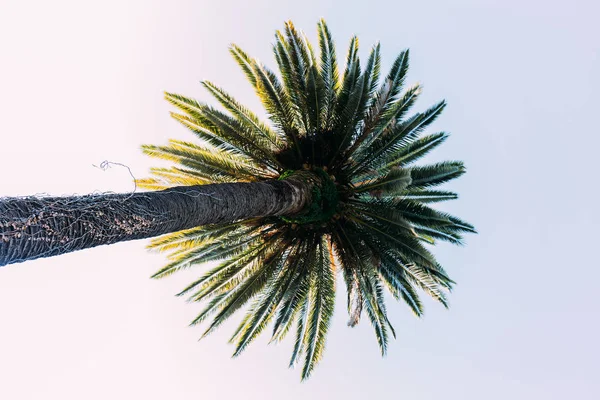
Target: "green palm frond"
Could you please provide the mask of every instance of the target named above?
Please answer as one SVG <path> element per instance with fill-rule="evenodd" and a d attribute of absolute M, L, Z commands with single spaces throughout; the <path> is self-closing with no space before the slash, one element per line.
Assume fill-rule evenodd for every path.
<path fill-rule="evenodd" d="M 325 340 L 332 315 L 333 317 L 335 294 L 335 278 L 327 250 L 326 237 L 322 237 L 319 243 L 316 244 L 317 250 L 316 262 L 311 271 L 310 285 L 311 289 L 309 293 L 311 307 L 307 321 L 308 325 L 306 354 L 302 374 L 303 378 L 307 378 L 312 372 L 314 367 L 322 357 L 325 345 Z"/>
<path fill-rule="evenodd" d="M 337 100 L 337 93 L 340 85 L 335 46 L 330 32 L 324 20 L 322 18 L 318 25 L 318 30 L 320 53 L 320 69 L 319 74 L 323 82 L 324 90 L 321 121 L 322 121 L 321 129 L 326 130 L 330 129 L 334 111 Z"/>
<path fill-rule="evenodd" d="M 271 119 L 275 124 L 285 135 L 289 139 L 296 143 L 298 139 L 298 127 L 295 121 L 293 112 L 294 106 L 288 95 L 276 75 L 264 66 L 254 60 L 253 67 L 257 82 L 256 88 L 258 95 L 270 116 Z"/>
<path fill-rule="evenodd" d="M 293 68 L 291 57 L 289 50 L 289 45 L 283 33 L 276 31 L 276 42 L 273 47 L 275 56 L 282 78 L 284 87 L 287 94 L 291 101 L 295 127 L 306 127 L 307 116 L 302 114 L 300 104 L 305 104 L 305 93 L 301 91 L 298 87 L 300 79 L 304 80 L 304 76 L 298 77 L 296 69 Z"/>
<path fill-rule="evenodd" d="M 220 261 L 177 294 L 204 306 L 191 325 L 206 323 L 205 337 L 242 308 L 246 314 L 229 340 L 235 345 L 234 356 L 238 356 L 271 325 L 271 341 L 282 341 L 290 331 L 296 332 L 290 366 L 300 363 L 302 380 L 309 377 L 322 357 L 334 310 L 336 275 L 341 272 L 348 296 L 349 327 L 357 325 L 365 313 L 374 329 L 382 355 L 396 334 L 389 320 L 384 299 L 386 289 L 397 301 L 403 301 L 417 317 L 423 315 L 423 292 L 447 307 L 447 295 L 454 284 L 431 251 L 437 240 L 462 245 L 464 233 L 475 233 L 473 226 L 452 215 L 432 208 L 433 203 L 456 199 L 458 194 L 438 187 L 462 175 L 466 169 L 461 161 L 447 161 L 424 165 L 414 164 L 448 139 L 446 131 L 420 136 L 440 116 L 446 105 L 444 100 L 423 111 L 408 115 L 421 93 L 420 85 L 406 85 L 410 51 L 404 50 L 395 58 L 388 73 L 381 77 L 381 45 L 374 44 L 362 69 L 358 54 L 358 38 L 352 37 L 341 74 L 333 36 L 323 19 L 317 23 L 318 46 L 314 49 L 304 34 L 289 21 L 275 35 L 273 50 L 278 70 L 274 72 L 233 44 L 228 49 L 260 99 L 270 121 L 263 121 L 224 89 L 206 80 L 201 83 L 220 105 L 222 110 L 184 96 L 166 92 L 165 97 L 179 111 L 171 116 L 198 136 L 200 143 L 172 140 L 166 145 L 143 145 L 144 153 L 171 162 L 174 166 L 152 169 L 150 178 L 136 180 L 139 187 L 158 190 L 175 186 L 233 182 L 257 182 L 294 177 L 311 183 L 310 202 L 299 214 L 283 217 L 271 216 L 189 229 L 152 240 L 148 248 L 167 253 L 169 263 L 153 275 L 156 279 L 208 261 Z"/>
<path fill-rule="evenodd" d="M 412 179 L 410 170 L 399 168 L 394 168 L 387 173 L 372 180 L 356 187 L 356 193 L 364 193 L 366 192 L 371 193 L 376 192 L 378 196 L 392 196 L 401 195 L 410 184 L 411 186 Z"/>
<path fill-rule="evenodd" d="M 308 98 L 308 92 L 307 77 L 311 67 L 312 61 L 304 41 L 291 22 L 285 23 L 285 36 L 286 40 L 285 45 L 291 71 L 291 86 L 287 86 L 288 92 L 294 93 L 295 107 L 298 111 L 301 125 L 301 129 L 305 134 L 311 131 L 310 118 L 315 113 L 311 112 L 307 113 L 306 111 L 314 111 L 309 107 Z"/>
<path fill-rule="evenodd" d="M 209 289 L 199 291 L 192 297 L 192 301 L 200 301 L 210 299 L 209 303 L 192 323 L 197 324 L 203 322 L 207 316 L 217 313 L 202 337 L 207 335 L 247 302 L 263 288 L 267 282 L 269 276 L 281 260 L 282 249 L 263 247 L 243 262 L 237 263 L 233 273 L 219 274 Z"/>
<path fill-rule="evenodd" d="M 308 290 L 300 300 L 299 303 L 299 307 L 297 319 L 296 336 L 291 358 L 289 364 L 290 367 L 294 367 L 302 353 L 303 353 L 306 341 L 307 321 L 309 313 L 309 309 Z"/>
<path fill-rule="evenodd" d="M 227 296 L 220 302 L 219 311 L 203 334 L 205 336 L 210 333 L 234 313 L 265 288 L 270 278 L 284 261 L 281 249 L 275 249 L 269 257 L 262 261 L 259 268 L 254 271 L 245 279 L 241 282 L 232 290 L 227 290 Z"/>
<path fill-rule="evenodd" d="M 379 272 L 382 281 L 396 300 L 403 300 L 411 309 L 416 316 L 421 316 L 423 313 L 423 306 L 413 285 L 408 281 L 402 268 L 399 268 L 398 264 L 395 259 L 386 252 L 381 252 L 381 263 L 379 267 Z"/>
<path fill-rule="evenodd" d="M 410 187 L 415 188 L 422 188 L 436 186 L 456 178 L 466 172 L 463 163 L 459 161 L 453 161 L 451 162 L 445 162 L 432 165 L 414 167 L 410 168 L 410 172 L 412 180 Z"/>
<path fill-rule="evenodd" d="M 262 231 L 254 227 L 248 228 L 238 229 L 226 235 L 221 234 L 218 240 L 213 236 L 211 241 L 198 246 L 190 247 L 189 243 L 185 243 L 185 247 L 183 246 L 169 255 L 170 263 L 165 266 L 155 273 L 152 277 L 157 278 L 162 278 L 182 269 L 188 268 L 193 265 L 221 259 L 229 258 L 257 245 L 261 240 Z"/>
<path fill-rule="evenodd" d="M 408 50 L 405 50 L 396 58 L 390 71 L 384 80 L 379 89 L 375 94 L 371 96 L 369 107 L 365 116 L 362 130 L 347 153 L 352 155 L 365 140 L 371 140 L 379 135 L 388 126 L 394 121 L 394 111 L 390 109 L 396 100 L 396 97 L 400 90 L 404 82 L 406 73 L 408 69 L 408 61 L 409 57 Z M 409 99 L 419 94 L 419 86 L 416 85 L 404 95 Z"/>
<path fill-rule="evenodd" d="M 308 266 L 306 262 L 302 262 L 297 261 L 293 275 L 292 280 L 289 285 L 285 290 L 279 303 L 277 311 L 277 316 L 273 327 L 272 340 L 280 341 L 286 336 L 295 318 L 300 307 L 303 303 L 308 293 L 309 281 Z M 307 252 L 306 243 L 302 249 L 304 254 Z"/>
<path fill-rule="evenodd" d="M 409 144 L 430 124 L 440 115 L 445 106 L 445 102 L 441 102 L 422 113 L 418 113 L 412 117 L 402 122 L 395 121 L 392 126 L 388 126 L 377 135 L 375 135 L 375 139 L 369 142 L 369 146 L 364 146 L 358 149 L 355 156 L 359 161 L 358 166 L 351 168 L 351 173 L 359 173 L 366 167 L 376 166 L 385 161 L 387 156 L 400 148 Z M 419 87 L 412 87 L 398 102 L 398 109 L 394 110 L 399 113 L 410 107 L 419 91 Z"/>
<path fill-rule="evenodd" d="M 416 201 L 417 202 L 423 203 L 438 202 L 457 199 L 458 195 L 453 192 L 440 190 L 416 189 L 408 189 L 403 193 L 403 198 Z"/>
<path fill-rule="evenodd" d="M 340 117 L 343 111 L 348 108 L 348 102 L 350 101 L 353 92 L 358 93 L 355 88 L 358 83 L 361 76 L 360 65 L 360 61 L 358 55 L 358 37 L 353 37 L 350 42 L 349 48 L 347 53 L 345 70 L 341 80 L 341 85 L 338 90 L 336 110 L 334 116 L 335 123 L 339 126 L 347 123 L 347 121 L 341 119 Z"/>
<path fill-rule="evenodd" d="M 221 292 L 233 287 L 251 273 L 256 267 L 255 260 L 259 260 L 265 257 L 270 248 L 265 244 L 261 244 L 256 246 L 248 248 L 244 251 L 236 256 L 222 262 L 216 267 L 212 269 L 178 293 L 178 297 L 195 290 L 189 297 L 189 301 L 201 301 L 214 293 Z"/>
<path fill-rule="evenodd" d="M 279 304 L 295 278 L 295 268 L 298 264 L 299 258 L 299 246 L 293 248 L 285 259 L 281 264 L 281 269 L 271 276 L 267 285 L 268 289 L 262 292 L 248 312 L 246 317 L 242 322 L 230 341 L 237 341 L 236 349 L 234 355 L 235 356 L 239 355 L 251 341 L 255 339 L 266 327 L 275 314 L 276 308 Z"/>
<path fill-rule="evenodd" d="M 236 181 L 255 181 L 261 178 L 267 178 L 275 176 L 257 164 L 236 154 L 214 148 L 204 147 L 190 143 L 173 140 L 171 140 L 169 146 L 163 146 L 145 145 L 141 148 L 147 155 L 178 163 L 184 166 L 209 176 L 214 176 L 224 178 L 230 178 Z"/>
<path fill-rule="evenodd" d="M 401 166 L 407 165 L 415 161 L 424 156 L 441 144 L 449 137 L 445 132 L 438 133 L 426 136 L 412 142 L 407 145 L 402 147 L 395 152 L 391 154 L 383 161 L 384 167 Z"/>
<path fill-rule="evenodd" d="M 202 84 L 226 109 L 236 117 L 238 122 L 244 127 L 247 137 L 252 141 L 259 143 L 264 152 L 268 157 L 272 157 L 273 151 L 280 149 L 283 145 L 279 134 L 266 124 L 259 120 L 257 116 L 245 107 L 239 103 L 232 97 L 222 89 L 208 81 L 203 81 Z"/>

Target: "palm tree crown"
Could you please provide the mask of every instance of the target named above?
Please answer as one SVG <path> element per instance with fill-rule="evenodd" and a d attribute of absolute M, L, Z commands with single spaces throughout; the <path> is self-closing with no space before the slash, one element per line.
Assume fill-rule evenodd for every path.
<path fill-rule="evenodd" d="M 374 45 L 363 69 L 359 63 L 357 37 L 351 39 L 343 74 L 339 73 L 335 47 L 328 27 L 322 19 L 318 24 L 319 58 L 304 35 L 288 21 L 283 32 L 277 32 L 273 48 L 280 77 L 234 45 L 229 48 L 265 107 L 272 124 L 265 123 L 218 86 L 206 81 L 201 83 L 219 101 L 225 112 L 183 96 L 166 92 L 166 99 L 181 111 L 171 115 L 197 135 L 203 144 L 173 140 L 166 146 L 144 145 L 146 154 L 176 162 L 178 166 L 152 169 L 153 177 L 137 181 L 143 187 L 157 189 L 181 185 L 296 178 L 319 182 L 313 186 L 310 206 L 294 217 L 267 217 L 226 224 L 204 226 L 162 236 L 150 242 L 153 249 L 170 252 L 169 263 L 152 276 L 158 278 L 207 261 L 223 260 L 179 293 L 206 305 L 192 324 L 208 323 L 204 336 L 214 330 L 238 310 L 248 305 L 245 317 L 231 338 L 237 356 L 272 322 L 272 340 L 279 341 L 295 326 L 295 342 L 290 367 L 302 359 L 302 379 L 308 378 L 322 356 L 334 306 L 336 274 L 341 271 L 348 295 L 349 326 L 355 326 L 364 311 L 374 328 L 381 351 L 385 354 L 389 334 L 395 335 L 384 306 L 384 287 L 398 300 L 403 300 L 418 317 L 423 313 L 418 288 L 447 306 L 445 293 L 454 284 L 425 245 L 439 239 L 460 245 L 462 232 L 475 232 L 473 226 L 455 217 L 431 208 L 428 204 L 458 198 L 455 193 L 433 188 L 465 173 L 463 162 L 451 161 L 415 167 L 413 163 L 446 140 L 448 133 L 421 134 L 444 110 L 444 101 L 409 117 L 408 112 L 421 92 L 419 85 L 403 88 L 409 62 L 408 49 L 400 53 L 380 83 L 380 45 Z"/>

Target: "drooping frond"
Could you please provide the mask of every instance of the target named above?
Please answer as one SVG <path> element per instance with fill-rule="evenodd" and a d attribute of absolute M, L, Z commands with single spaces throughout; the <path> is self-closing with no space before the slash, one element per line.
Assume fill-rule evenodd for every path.
<path fill-rule="evenodd" d="M 246 347 L 251 342 L 263 331 L 274 316 L 278 305 L 282 300 L 286 292 L 291 286 L 296 274 L 295 268 L 297 267 L 300 261 L 299 246 L 291 249 L 278 271 L 271 276 L 267 284 L 268 290 L 263 291 L 248 312 L 247 317 L 243 320 L 231 341 L 237 341 L 236 349 L 234 355 L 235 356 L 239 355 Z"/>
<path fill-rule="evenodd" d="M 322 237 L 320 241 L 316 244 L 317 248 L 316 262 L 311 271 L 309 296 L 311 308 L 310 309 L 307 322 L 308 326 L 305 362 L 302 371 L 302 378 L 305 379 L 309 377 L 315 366 L 322 357 L 325 345 L 326 336 L 334 309 L 335 291 L 335 279 L 327 250 L 326 237 Z"/>
<path fill-rule="evenodd" d="M 381 44 L 375 43 L 361 67 L 358 38 L 352 37 L 341 70 L 332 34 L 323 19 L 317 23 L 318 46 L 313 47 L 304 33 L 288 22 L 276 33 L 272 48 L 277 68 L 275 72 L 233 44 L 228 48 L 265 108 L 269 121 L 264 121 L 219 86 L 206 80 L 201 83 L 219 104 L 218 108 L 178 94 L 166 93 L 165 97 L 178 111 L 171 116 L 194 133 L 202 143 L 172 140 L 166 145 L 143 145 L 144 153 L 171 162 L 174 166 L 152 169 L 150 178 L 136 180 L 138 187 L 156 190 L 176 187 L 219 183 L 298 179 L 307 184 L 308 204 L 298 214 L 244 219 L 231 223 L 192 228 L 153 239 L 149 248 L 168 253 L 168 263 L 152 276 L 158 278 L 214 260 L 217 264 L 205 270 L 178 294 L 194 304 L 201 303 L 203 308 L 190 325 L 207 324 L 203 337 L 214 331 L 243 308 L 245 314 L 230 339 L 237 357 L 265 330 L 271 330 L 271 342 L 282 341 L 291 331 L 294 337 L 290 366 L 301 365 L 301 379 L 307 379 L 323 356 L 334 308 L 336 273 L 341 273 L 347 294 L 348 326 L 355 326 L 365 317 L 371 324 L 383 355 L 396 333 L 388 317 L 384 291 L 406 304 L 417 317 L 424 314 L 423 293 L 448 307 L 448 295 L 454 283 L 432 253 L 432 245 L 440 241 L 463 245 L 465 233 L 475 233 L 474 226 L 452 215 L 435 209 L 435 203 L 458 198 L 457 194 L 439 187 L 462 175 L 466 169 L 461 161 L 448 161 L 419 165 L 415 163 L 449 139 L 448 132 L 423 134 L 445 109 L 445 101 L 411 114 L 421 92 L 421 86 L 406 84 L 410 51 L 404 50 L 395 58 L 387 74 L 381 72 Z"/>
<path fill-rule="evenodd" d="M 308 251 L 306 243 L 303 248 L 300 256 L 303 262 L 298 262 L 293 273 L 292 279 L 289 285 L 283 293 L 277 309 L 277 316 L 273 327 L 272 340 L 282 340 L 288 332 L 296 316 L 308 293 L 309 285 L 309 264 L 305 261 L 304 256 Z"/>
<path fill-rule="evenodd" d="M 283 262 L 281 249 L 277 249 L 272 252 L 267 259 L 263 260 L 259 268 L 248 276 L 244 281 L 238 284 L 236 288 L 228 291 L 226 296 L 219 306 L 219 312 L 213 319 L 203 336 L 205 336 L 211 332 L 228 318 L 236 311 L 245 305 L 251 299 L 263 290 L 270 278 L 280 267 Z"/>

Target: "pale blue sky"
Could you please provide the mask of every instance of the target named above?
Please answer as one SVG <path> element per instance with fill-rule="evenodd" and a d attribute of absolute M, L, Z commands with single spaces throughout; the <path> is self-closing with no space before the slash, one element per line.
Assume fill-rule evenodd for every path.
<path fill-rule="evenodd" d="M 141 143 L 163 143 L 170 137 L 193 138 L 169 118 L 163 89 L 209 100 L 197 81 L 205 78 L 223 86 L 255 110 L 260 107 L 226 49 L 232 41 L 273 67 L 270 50 L 273 34 L 288 18 L 314 38 L 317 18 L 326 17 L 342 55 L 353 32 L 359 35 L 363 55 L 375 40 L 380 40 L 386 69 L 400 49 L 411 47 L 411 69 L 408 81 L 424 83 L 424 93 L 416 108 L 422 109 L 444 97 L 450 105 L 432 129 L 452 132 L 451 138 L 430 159 L 463 159 L 469 172 L 451 185 L 462 197 L 445 208 L 475 224 L 481 234 L 469 236 L 465 247 L 438 246 L 435 253 L 457 283 L 448 311 L 428 300 L 425 318 L 417 321 L 402 303 L 387 306 L 398 334 L 385 359 L 380 357 L 374 335 L 366 320 L 357 329 L 346 328 L 344 296 L 340 296 L 324 359 L 308 382 L 299 384 L 299 372 L 286 369 L 292 342 L 267 347 L 265 335 L 236 360 L 229 358 L 234 348 L 226 343 L 234 325 L 229 323 L 203 342 L 196 342 L 202 330 L 185 327 L 200 309 L 172 296 L 201 271 L 196 269 L 158 282 L 147 277 L 164 263 L 164 256 L 146 253 L 144 241 L 115 245 L 0 269 L 0 399 L 212 398 L 225 399 L 360 399 L 365 398 L 424 399 L 600 399 L 599 299 L 594 289 L 600 277 L 596 254 L 598 217 L 597 150 L 600 144 L 598 123 L 600 80 L 600 7 L 596 1 L 431 1 L 411 2 L 299 1 L 295 2 L 117 1 L 89 2 L 1 0 L 0 5 L 0 138 L 1 196 L 38 193 L 66 194 L 133 189 L 126 170 L 101 171 L 92 166 L 106 159 L 127 164 L 141 178 L 153 163 L 138 151 Z"/>

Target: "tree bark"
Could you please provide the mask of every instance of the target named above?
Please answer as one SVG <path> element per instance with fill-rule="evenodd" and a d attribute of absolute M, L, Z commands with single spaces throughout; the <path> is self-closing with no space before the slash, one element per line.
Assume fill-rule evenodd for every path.
<path fill-rule="evenodd" d="M 48 257 L 87 248 L 124 241 L 147 238 L 208 224 L 224 223 L 258 217 L 298 214 L 310 200 L 311 183 L 291 178 L 279 181 L 275 180 L 252 183 L 231 183 L 176 187 L 161 191 L 126 194 L 107 194 L 65 197 L 44 197 L 0 198 L 0 266 L 43 257 Z"/>

